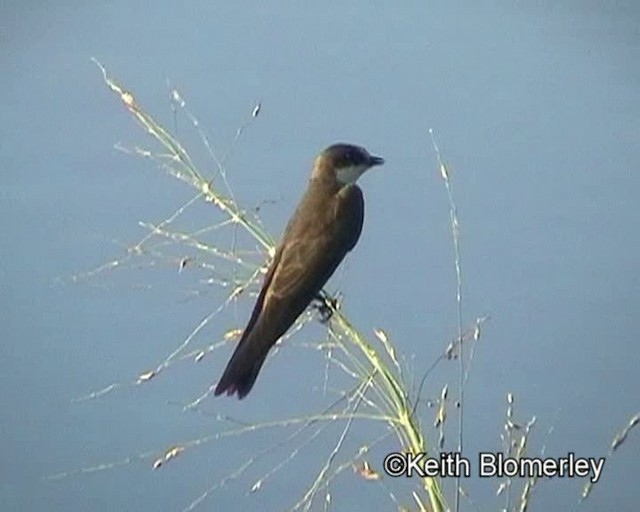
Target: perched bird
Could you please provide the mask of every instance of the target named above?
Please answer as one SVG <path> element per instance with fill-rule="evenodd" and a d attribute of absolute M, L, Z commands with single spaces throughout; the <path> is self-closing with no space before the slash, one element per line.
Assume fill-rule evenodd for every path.
<path fill-rule="evenodd" d="M 364 198 L 361 190 L 355 182 L 367 169 L 385 163 L 382 158 L 370 155 L 364 148 L 346 144 L 336 144 L 327 148 L 317 156 L 306 191 L 288 224 L 267 273 L 249 321 L 233 354 L 215 390 L 215 396 L 225 393 L 231 396 L 235 394 L 241 399 L 250 392 L 270 349 L 304 311 L 313 299 L 318 297 L 323 287 L 345 256 L 356 244 L 361 233 L 364 217 Z"/>

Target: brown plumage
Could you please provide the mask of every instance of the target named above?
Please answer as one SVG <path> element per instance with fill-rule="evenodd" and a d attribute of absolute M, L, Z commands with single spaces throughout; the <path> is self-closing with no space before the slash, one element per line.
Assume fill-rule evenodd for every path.
<path fill-rule="evenodd" d="M 362 192 L 355 182 L 360 175 L 369 168 L 384 163 L 381 158 L 372 156 L 362 148 L 345 144 L 336 144 L 328 148 L 317 157 L 307 190 L 288 224 L 265 278 L 248 324 L 215 390 L 215 396 L 225 393 L 243 398 L 252 388 L 270 349 L 304 311 L 311 301 L 316 297 L 347 253 L 355 246 L 361 233 L 364 217 L 364 200 Z"/>

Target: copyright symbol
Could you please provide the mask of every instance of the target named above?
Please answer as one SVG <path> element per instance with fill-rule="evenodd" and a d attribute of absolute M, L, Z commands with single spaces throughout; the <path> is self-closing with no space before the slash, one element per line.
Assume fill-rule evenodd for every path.
<path fill-rule="evenodd" d="M 402 475 L 406 473 L 407 466 L 407 462 L 405 456 L 400 453 L 389 453 L 385 458 L 383 464 L 384 469 L 387 474 L 392 477 L 397 477 Z"/>

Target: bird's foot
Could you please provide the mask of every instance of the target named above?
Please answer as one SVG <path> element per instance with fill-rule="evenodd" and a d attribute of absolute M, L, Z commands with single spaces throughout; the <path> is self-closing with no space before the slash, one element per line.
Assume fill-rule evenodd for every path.
<path fill-rule="evenodd" d="M 334 297 L 330 295 L 323 291 L 319 292 L 314 299 L 316 302 L 313 306 L 318 312 L 320 316 L 320 323 L 326 324 L 332 318 L 334 311 L 338 309 L 339 303 L 339 296 Z"/>

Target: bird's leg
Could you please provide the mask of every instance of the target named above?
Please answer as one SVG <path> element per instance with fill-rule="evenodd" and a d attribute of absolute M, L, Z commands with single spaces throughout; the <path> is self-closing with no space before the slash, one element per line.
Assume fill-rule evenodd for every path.
<path fill-rule="evenodd" d="M 333 311 L 337 309 L 339 300 L 338 297 L 333 297 L 328 294 L 323 290 L 319 291 L 313 299 L 317 302 L 312 306 L 319 311 L 320 318 L 320 322 L 324 324 L 328 322 L 331 318 L 333 314 Z"/>

